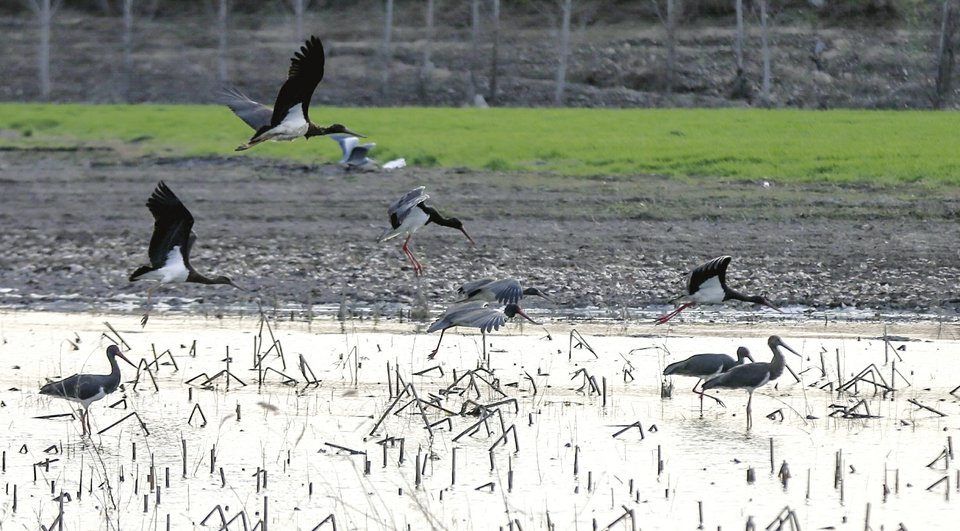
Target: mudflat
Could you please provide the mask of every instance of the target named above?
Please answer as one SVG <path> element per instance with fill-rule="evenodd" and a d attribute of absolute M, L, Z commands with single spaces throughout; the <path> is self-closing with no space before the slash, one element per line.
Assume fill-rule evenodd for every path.
<path fill-rule="evenodd" d="M 193 212 L 198 238 L 191 261 L 201 273 L 230 275 L 247 293 L 220 286 L 171 286 L 156 291 L 161 300 L 173 305 L 184 298 L 199 301 L 215 312 L 258 301 L 281 307 L 336 305 L 349 311 L 364 307 L 388 313 L 400 308 L 440 308 L 456 299 L 455 288 L 462 282 L 487 276 L 515 276 L 552 294 L 560 307 L 620 311 L 661 306 L 683 291 L 686 271 L 719 254 L 733 255 L 727 282 L 747 292 L 762 292 L 777 303 L 823 309 L 842 307 L 954 314 L 958 268 L 960 193 L 949 187 L 794 184 L 702 178 L 672 179 L 649 175 L 583 178 L 415 167 L 371 173 L 347 173 L 335 166 L 294 164 L 250 157 L 168 158 L 125 156 L 122 146 L 78 151 L 0 150 L 0 245 L 0 305 L 6 308 L 94 309 L 111 301 L 139 304 L 149 286 L 126 280 L 131 271 L 145 263 L 153 221 L 144 204 L 158 181 L 164 180 Z M 400 251 L 401 241 L 375 242 L 388 223 L 386 208 L 406 190 L 425 185 L 432 205 L 445 215 L 459 217 L 478 245 L 474 247 L 457 231 L 431 225 L 416 234 L 412 245 L 426 269 L 418 280 Z"/>

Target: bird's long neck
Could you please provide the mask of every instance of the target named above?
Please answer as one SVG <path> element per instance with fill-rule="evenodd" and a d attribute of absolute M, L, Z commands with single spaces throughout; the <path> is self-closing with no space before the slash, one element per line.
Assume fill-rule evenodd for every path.
<path fill-rule="evenodd" d="M 419 206 L 429 217 L 427 223 L 428 224 L 432 222 L 438 225 L 449 227 L 456 228 L 456 222 L 451 218 L 445 218 L 436 210 L 421 203 Z"/>
<path fill-rule="evenodd" d="M 725 292 L 724 301 L 729 300 L 737 300 L 750 303 L 761 304 L 764 302 L 762 296 L 758 295 L 747 295 L 730 288 L 725 288 Z"/>
<path fill-rule="evenodd" d="M 330 133 L 329 128 L 319 126 L 313 123 L 308 121 L 308 127 L 307 131 L 304 136 L 307 138 L 314 136 L 320 136 L 325 135 Z"/>
<path fill-rule="evenodd" d="M 769 365 L 770 379 L 771 381 L 780 377 L 785 367 L 785 359 L 779 347 L 775 345 L 770 347 L 774 355 Z"/>
<path fill-rule="evenodd" d="M 187 282 L 212 285 L 217 284 L 230 284 L 230 281 L 223 277 L 209 278 L 191 269 L 188 273 Z"/>
<path fill-rule="evenodd" d="M 115 355 L 108 355 L 108 360 L 111 367 L 111 371 L 109 375 L 109 382 L 107 388 L 104 389 L 105 392 L 109 393 L 115 390 L 119 385 L 121 378 L 120 369 Z"/>

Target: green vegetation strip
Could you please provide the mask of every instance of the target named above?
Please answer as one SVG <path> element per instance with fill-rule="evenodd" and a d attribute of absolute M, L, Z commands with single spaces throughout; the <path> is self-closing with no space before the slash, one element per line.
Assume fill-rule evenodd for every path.
<path fill-rule="evenodd" d="M 960 126 L 956 112 L 803 111 L 795 110 L 691 109 L 469 109 L 447 108 L 313 108 L 312 119 L 322 125 L 339 121 L 378 144 L 371 156 L 382 162 L 403 156 L 413 166 L 462 167 L 503 171 L 530 171 L 561 175 L 624 177 L 648 173 L 679 177 L 711 177 L 799 181 L 960 184 Z M 125 147 L 133 154 L 168 156 L 235 155 L 233 148 L 248 138 L 252 132 L 224 106 L 156 105 L 0 104 L 0 147 L 13 148 Z M 311 163 L 330 163 L 339 159 L 339 149 L 331 140 L 316 138 L 288 143 L 268 143 L 236 156 L 272 157 Z"/>

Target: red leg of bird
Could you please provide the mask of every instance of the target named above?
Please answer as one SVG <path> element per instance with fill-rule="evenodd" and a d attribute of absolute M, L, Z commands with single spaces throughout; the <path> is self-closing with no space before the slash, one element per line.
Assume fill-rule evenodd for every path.
<path fill-rule="evenodd" d="M 725 405 L 719 398 L 709 395 L 702 391 L 698 391 L 697 388 L 703 381 L 701 378 L 695 385 L 692 390 L 696 394 L 698 394 L 700 398 L 701 412 L 702 417 L 702 406 L 704 397 L 709 398 L 714 400 L 722 407 L 726 407 Z"/>
<path fill-rule="evenodd" d="M 748 394 L 749 394 L 747 408 L 747 430 L 751 429 L 752 425 L 752 395 L 753 391 L 749 389 Z"/>
<path fill-rule="evenodd" d="M 436 348 L 428 355 L 428 359 L 432 360 L 436 355 L 438 353 L 439 347 L 446 329 L 447 328 L 445 328 L 441 330 L 441 334 Z"/>
<path fill-rule="evenodd" d="M 409 248 L 409 243 L 413 235 L 408 235 L 402 247 L 402 250 L 409 260 L 414 269 L 415 274 L 419 277 L 422 273 L 422 267 L 411 250 Z"/>
<path fill-rule="evenodd" d="M 657 318 L 655 322 L 658 325 L 665 323 L 674 317 L 682 311 L 687 308 L 695 305 L 697 303 L 685 303 L 680 306 L 674 310 L 664 315 Z"/>

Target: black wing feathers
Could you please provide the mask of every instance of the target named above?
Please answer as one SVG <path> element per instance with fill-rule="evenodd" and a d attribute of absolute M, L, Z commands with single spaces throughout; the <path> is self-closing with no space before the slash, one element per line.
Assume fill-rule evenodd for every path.
<path fill-rule="evenodd" d="M 165 264 L 169 253 L 174 246 L 180 246 L 186 261 L 191 244 L 190 236 L 194 220 L 192 215 L 167 185 L 161 180 L 146 204 L 155 219 L 154 231 L 150 242 L 149 253 L 151 264 L 154 268 L 160 268 Z"/>
<path fill-rule="evenodd" d="M 323 77 L 325 60 L 323 46 L 321 40 L 315 36 L 311 36 L 291 60 L 291 65 L 289 69 L 288 78 L 281 88 L 274 105 L 271 126 L 276 126 L 285 118 L 290 108 L 302 102 L 303 116 L 309 121 L 308 108 L 313 93 Z"/>
<path fill-rule="evenodd" d="M 698 267 L 692 271 L 688 284 L 688 293 L 691 294 L 695 293 L 703 282 L 714 276 L 720 277 L 718 279 L 722 286 L 725 286 L 725 272 L 732 258 L 729 256 L 720 256 Z"/>

